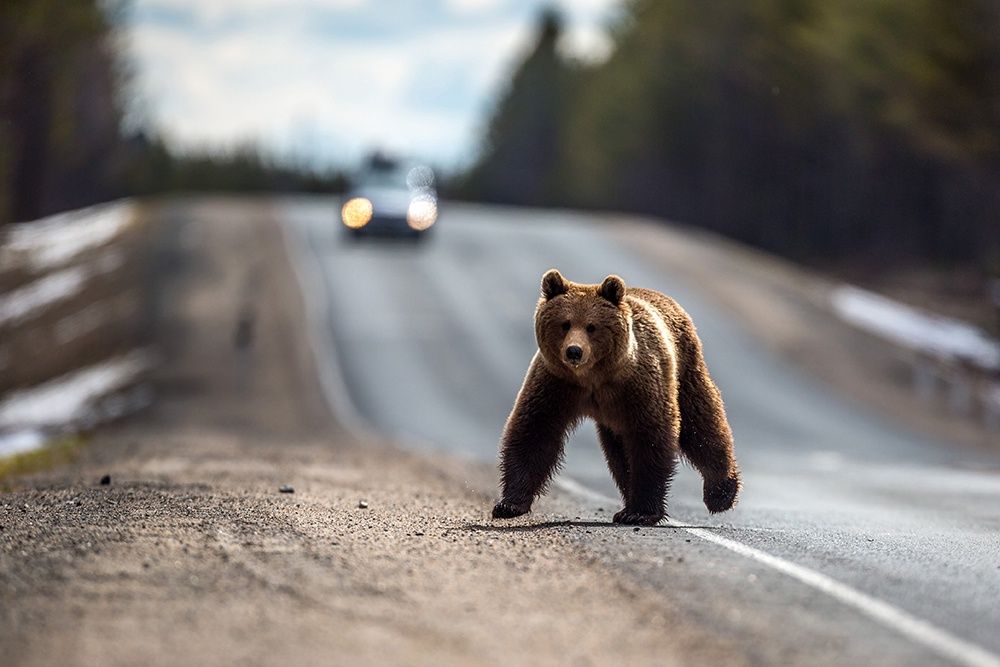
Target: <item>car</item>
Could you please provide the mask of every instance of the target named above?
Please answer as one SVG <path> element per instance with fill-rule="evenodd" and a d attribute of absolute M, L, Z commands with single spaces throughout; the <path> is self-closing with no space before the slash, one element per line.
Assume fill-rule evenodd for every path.
<path fill-rule="evenodd" d="M 380 154 L 375 154 L 367 160 L 364 166 L 355 177 L 341 208 L 341 220 L 348 233 L 355 238 L 368 235 L 391 236 L 418 239 L 424 238 L 438 219 L 438 204 L 433 172 L 430 168 L 422 164 L 394 159 Z"/>

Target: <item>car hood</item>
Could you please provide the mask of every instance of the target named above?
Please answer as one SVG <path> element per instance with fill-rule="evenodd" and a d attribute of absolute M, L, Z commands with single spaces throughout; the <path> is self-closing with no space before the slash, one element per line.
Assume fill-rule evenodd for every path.
<path fill-rule="evenodd" d="M 374 215 L 405 216 L 412 198 L 409 190 L 401 189 L 370 187 L 366 188 L 362 187 L 355 191 L 351 196 L 358 197 L 363 197 L 371 201 Z"/>

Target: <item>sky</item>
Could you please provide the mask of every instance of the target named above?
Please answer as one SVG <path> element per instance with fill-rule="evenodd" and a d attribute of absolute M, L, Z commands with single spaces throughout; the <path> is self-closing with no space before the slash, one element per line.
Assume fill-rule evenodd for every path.
<path fill-rule="evenodd" d="M 488 114 L 509 73 L 533 43 L 537 17 L 544 7 L 555 6 L 565 16 L 566 32 L 560 47 L 566 55 L 589 61 L 606 59 L 612 47 L 606 29 L 619 0 L 318 0 L 134 0 L 126 21 L 125 47 L 133 73 L 132 119 L 156 130 L 179 149 L 221 149 L 253 143 L 272 155 L 313 165 L 350 167 L 376 147 L 454 170 L 473 158 Z"/>

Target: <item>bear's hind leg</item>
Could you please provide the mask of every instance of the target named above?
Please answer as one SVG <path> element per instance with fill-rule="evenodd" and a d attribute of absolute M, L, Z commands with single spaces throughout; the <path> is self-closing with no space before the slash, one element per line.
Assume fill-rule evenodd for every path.
<path fill-rule="evenodd" d="M 681 412 L 680 448 L 685 456 L 699 472 L 704 479 L 703 500 L 708 510 L 713 513 L 726 511 L 734 505 L 741 485 L 739 469 L 735 459 L 732 433 L 727 420 L 721 395 L 702 361 L 682 375 L 679 385 L 678 397 Z"/>
<path fill-rule="evenodd" d="M 597 428 L 598 437 L 600 444 L 614 481 L 621 494 L 623 501 L 628 499 L 628 488 L 629 478 L 627 457 L 622 439 L 607 427 L 598 423 Z"/>

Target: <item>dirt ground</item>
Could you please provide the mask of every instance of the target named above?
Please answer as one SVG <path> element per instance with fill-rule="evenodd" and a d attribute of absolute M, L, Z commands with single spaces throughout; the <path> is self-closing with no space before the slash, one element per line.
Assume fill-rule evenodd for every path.
<path fill-rule="evenodd" d="M 377 440 L 354 441 L 337 427 L 321 398 L 304 332 L 301 301 L 277 228 L 264 205 L 206 200 L 192 208 L 164 205 L 154 212 L 164 227 L 152 315 L 164 363 L 154 379 L 160 398 L 152 410 L 94 436 L 74 465 L 13 482 L 14 490 L 0 494 L 0 649 L 3 665 L 342 664 L 735 664 L 741 652 L 582 552 L 563 531 L 493 526 L 487 517 L 496 477 L 492 468 L 405 453 Z"/>

